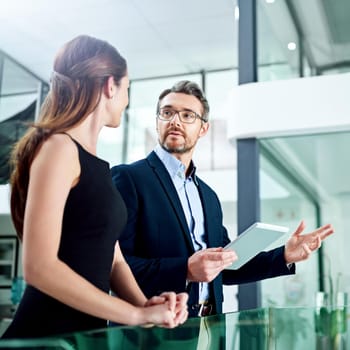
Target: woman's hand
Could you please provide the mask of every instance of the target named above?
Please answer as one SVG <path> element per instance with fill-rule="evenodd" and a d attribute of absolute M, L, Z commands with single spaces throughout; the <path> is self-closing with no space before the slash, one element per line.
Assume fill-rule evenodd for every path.
<path fill-rule="evenodd" d="M 177 325 L 182 324 L 187 320 L 188 316 L 188 308 L 187 304 L 188 300 L 188 294 L 186 293 L 178 293 L 176 297 L 176 303 L 175 312 L 176 316 L 175 317 L 175 321 Z"/>
<path fill-rule="evenodd" d="M 176 294 L 173 292 L 164 292 L 158 296 L 155 296 L 151 298 L 146 302 L 145 307 L 147 309 L 151 308 L 154 306 L 165 305 L 172 316 L 170 321 L 168 318 L 168 314 L 165 315 L 164 323 L 155 323 L 159 326 L 162 326 L 168 328 L 172 328 L 184 323 L 187 319 L 188 315 L 187 307 L 188 295 L 187 293 L 182 293 Z"/>

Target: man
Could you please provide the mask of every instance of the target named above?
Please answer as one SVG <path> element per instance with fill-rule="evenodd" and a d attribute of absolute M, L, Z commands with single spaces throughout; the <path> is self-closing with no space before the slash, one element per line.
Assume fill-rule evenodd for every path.
<path fill-rule="evenodd" d="M 194 82 L 182 81 L 161 93 L 157 107 L 157 128 L 159 145 L 144 159 L 129 165 L 121 165 L 112 168 L 113 181 L 125 201 L 128 211 L 128 222 L 120 241 L 121 248 L 140 286 L 147 297 L 171 290 L 179 293 L 185 291 L 189 292 L 189 316 L 200 316 L 222 312 L 223 291 L 222 286 L 256 281 L 277 276 L 295 273 L 295 262 L 307 259 L 311 252 L 318 249 L 323 239 L 333 232 L 332 226 L 327 225 L 307 235 L 300 235 L 304 229 L 304 222 L 300 224 L 296 231 L 284 246 L 268 252 L 262 252 L 238 270 L 224 270 L 237 259 L 235 252 L 223 251 L 223 247 L 230 241 L 226 230 L 222 223 L 222 211 L 219 200 L 213 190 L 197 177 L 192 157 L 198 139 L 207 133 L 209 126 L 208 121 L 209 105 L 201 90 Z"/>

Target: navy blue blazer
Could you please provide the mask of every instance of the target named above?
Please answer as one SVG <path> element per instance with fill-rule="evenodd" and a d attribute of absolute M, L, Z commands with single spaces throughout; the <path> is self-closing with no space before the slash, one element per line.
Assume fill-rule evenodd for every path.
<path fill-rule="evenodd" d="M 154 151 L 147 158 L 128 165 L 121 165 L 113 167 L 111 171 L 114 184 L 120 192 L 128 209 L 128 219 L 127 224 L 120 238 L 120 247 L 136 279 L 147 298 L 165 291 L 183 292 L 188 291 L 189 295 L 189 305 L 198 303 L 198 283 L 191 283 L 186 287 L 187 264 L 188 258 L 195 252 L 181 203 L 169 173 Z M 268 278 L 295 273 L 295 266 L 289 269 L 286 265 L 284 258 L 284 246 L 268 252 L 262 252 L 238 270 L 224 270 L 210 285 L 211 300 L 215 303 L 216 313 L 222 313 L 223 291 L 222 284 L 230 285 L 251 282 Z M 225 246 L 230 240 L 222 221 L 222 209 L 216 193 L 207 185 L 197 177 L 199 192 L 203 207 L 208 248 Z"/>

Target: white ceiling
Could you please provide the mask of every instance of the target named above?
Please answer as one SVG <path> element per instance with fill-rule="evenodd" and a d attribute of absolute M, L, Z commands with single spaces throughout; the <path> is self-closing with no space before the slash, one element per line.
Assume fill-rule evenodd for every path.
<path fill-rule="evenodd" d="M 0 0 L 0 49 L 5 52 L 44 80 L 49 80 L 54 55 L 62 44 L 80 34 L 88 34 L 108 41 L 119 49 L 128 61 L 130 78 L 136 79 L 174 74 L 180 74 L 238 66 L 237 55 L 238 22 L 235 16 L 237 0 L 63 0 Z M 304 47 L 307 55 L 315 66 L 325 66 L 336 63 L 349 62 L 350 52 L 350 0 L 327 0 L 257 0 L 258 8 L 258 64 L 288 63 L 292 68 L 298 65 L 298 46 L 296 51 L 287 50 L 287 42 L 294 41 L 299 44 L 296 28 L 289 10 L 289 5 L 294 8 L 303 38 Z"/>
<path fill-rule="evenodd" d="M 218 1 L 206 0 L 70 0 L 51 1 L 44 0 L 1 0 L 0 5 L 0 48 L 47 82 L 51 69 L 54 55 L 62 44 L 80 34 L 88 34 L 108 41 L 115 46 L 128 61 L 129 72 L 131 79 L 222 68 L 237 65 L 236 55 L 234 8 L 235 10 L 235 0 L 222 0 Z"/>

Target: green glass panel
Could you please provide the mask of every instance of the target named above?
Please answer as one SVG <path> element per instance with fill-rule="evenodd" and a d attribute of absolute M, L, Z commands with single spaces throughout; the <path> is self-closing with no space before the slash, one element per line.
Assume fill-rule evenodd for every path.
<path fill-rule="evenodd" d="M 110 350 L 114 349 L 143 350 L 149 349 L 160 350 L 220 350 L 224 349 L 245 350 L 346 350 L 349 343 L 348 310 L 347 305 L 327 305 L 327 307 L 293 308 L 267 308 L 237 312 L 200 318 L 191 318 L 183 325 L 174 329 L 168 329 L 156 327 L 112 327 L 93 331 L 77 333 L 61 337 L 35 340 L 0 340 L 0 349 L 29 349 Z"/>

